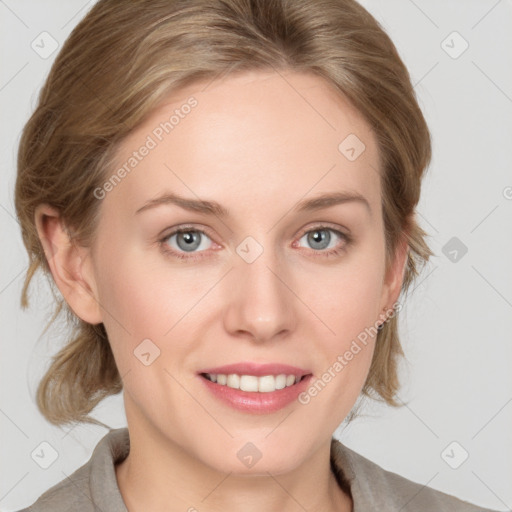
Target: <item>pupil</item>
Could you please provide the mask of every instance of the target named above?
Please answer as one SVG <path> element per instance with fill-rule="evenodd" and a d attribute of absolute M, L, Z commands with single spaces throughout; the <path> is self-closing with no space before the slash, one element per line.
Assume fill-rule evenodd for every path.
<path fill-rule="evenodd" d="M 328 244 L 330 237 L 328 233 L 328 231 L 324 229 L 320 229 L 315 231 L 311 233 L 312 243 L 312 244 L 316 244 L 320 243 L 320 244 L 326 240 Z M 319 248 L 323 248 L 325 247 L 321 247 Z"/>
<path fill-rule="evenodd" d="M 195 249 L 198 245 L 198 238 L 199 238 L 197 233 L 193 231 L 180 232 L 180 236 L 177 237 L 177 242 L 181 249 L 188 251 Z M 182 239 L 185 243 L 185 247 L 182 247 Z"/>

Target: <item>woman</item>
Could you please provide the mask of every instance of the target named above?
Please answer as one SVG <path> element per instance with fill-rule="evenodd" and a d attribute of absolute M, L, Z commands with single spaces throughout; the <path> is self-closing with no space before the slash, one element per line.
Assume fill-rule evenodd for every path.
<path fill-rule="evenodd" d="M 354 405 L 361 394 L 396 405 L 397 365 L 402 354 L 398 334 L 400 299 L 431 254 L 415 217 L 422 177 L 431 157 L 430 135 L 405 68 L 388 36 L 365 10 L 353 0 L 323 1 L 99 1 L 71 34 L 55 62 L 20 144 L 15 203 L 31 262 L 21 300 L 26 306 L 29 281 L 39 266 L 48 273 L 62 296 L 59 306 L 77 326 L 72 339 L 56 356 L 38 390 L 38 406 L 49 422 L 92 421 L 88 415 L 104 397 L 123 391 L 128 428 L 112 430 L 101 440 L 88 463 L 40 497 L 30 510 L 189 510 L 297 510 L 326 511 L 395 510 L 478 511 L 482 508 L 387 472 L 331 437 L 341 421 L 354 415 Z"/>

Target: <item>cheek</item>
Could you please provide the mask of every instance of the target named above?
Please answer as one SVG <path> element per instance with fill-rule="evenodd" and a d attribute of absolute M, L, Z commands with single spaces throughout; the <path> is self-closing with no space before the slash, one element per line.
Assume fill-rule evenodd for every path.
<path fill-rule="evenodd" d="M 113 236 L 101 244 L 96 257 L 97 264 L 96 273 L 98 277 L 98 294 L 103 313 L 103 321 L 115 356 L 121 371 L 124 364 L 133 363 L 129 359 L 136 347 L 145 339 L 158 340 L 168 328 L 172 315 L 172 306 L 164 302 L 159 294 L 164 286 L 161 280 L 166 278 L 160 275 L 157 283 L 155 276 L 146 265 L 141 252 L 131 248 L 129 244 Z M 172 298 L 173 294 L 168 292 L 167 299 Z"/>
<path fill-rule="evenodd" d="M 174 382 L 164 370 L 169 370 L 173 373 L 170 362 L 180 367 L 185 355 L 186 339 L 182 338 L 183 344 L 172 343 L 172 352 L 170 343 L 179 338 L 179 327 L 167 334 L 185 313 L 179 287 L 183 284 L 174 282 L 174 274 L 158 272 L 148 267 L 141 253 L 126 251 L 120 251 L 116 254 L 105 249 L 102 260 L 101 283 L 98 289 L 104 311 L 103 320 L 118 369 L 124 383 L 124 390 L 150 415 L 160 413 L 154 404 L 171 403 L 175 396 L 168 391 Z M 150 395 L 153 399 L 147 400 Z"/>
<path fill-rule="evenodd" d="M 304 401 L 314 400 L 316 411 L 337 411 L 336 421 L 342 420 L 349 411 L 357 398 L 367 377 L 373 355 L 377 332 L 375 322 L 378 318 L 384 274 L 384 241 L 375 236 L 359 246 L 337 265 L 326 271 L 318 272 L 302 283 L 302 290 L 309 296 L 304 302 L 310 301 L 311 307 L 321 322 L 312 317 L 315 323 L 311 323 L 319 343 L 318 349 L 321 353 L 321 373 L 317 376 L 320 382 L 310 388 L 311 396 L 304 396 Z M 311 287 L 310 282 L 315 282 L 315 288 Z"/>
<path fill-rule="evenodd" d="M 384 254 L 380 252 L 380 247 L 377 245 L 366 250 L 355 251 L 338 265 L 316 272 L 314 276 L 309 276 L 301 285 L 305 298 L 304 302 L 312 305 L 311 308 L 324 323 L 323 329 L 333 335 L 326 339 L 332 339 L 332 348 L 342 348 L 345 343 L 355 337 L 367 327 L 373 326 L 379 313 L 382 289 L 384 266 L 380 259 L 380 254 L 384 259 Z"/>
<path fill-rule="evenodd" d="M 325 422 L 330 422 L 334 425 L 340 424 L 352 408 L 360 393 L 368 374 L 375 347 L 376 335 L 375 322 L 380 303 L 380 285 L 382 276 L 378 265 L 369 265 L 361 259 L 361 263 L 357 265 L 348 265 L 338 271 L 334 279 L 332 275 L 320 282 L 325 293 L 311 295 L 317 298 L 313 309 L 325 325 L 318 322 L 318 327 L 313 328 L 319 341 L 318 350 L 321 354 L 320 373 L 303 396 L 301 403 L 307 404 L 320 416 L 325 416 Z"/>
<path fill-rule="evenodd" d="M 161 352 L 160 364 L 168 357 L 165 353 L 172 342 L 173 358 L 180 359 L 179 352 L 190 347 L 191 330 L 187 330 L 196 312 L 201 307 L 198 303 L 211 285 L 206 285 L 203 279 L 199 279 L 197 272 L 169 265 L 156 249 L 131 249 L 130 244 L 112 240 L 103 246 L 97 259 L 100 264 L 97 270 L 99 299 L 103 309 L 103 319 L 119 368 L 127 370 L 133 363 L 133 353 L 144 340 L 150 339 Z"/>

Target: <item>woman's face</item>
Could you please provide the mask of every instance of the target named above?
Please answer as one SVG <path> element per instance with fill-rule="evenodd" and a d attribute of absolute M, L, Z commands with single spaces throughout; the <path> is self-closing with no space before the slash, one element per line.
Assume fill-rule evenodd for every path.
<path fill-rule="evenodd" d="M 376 337 L 361 335 L 383 318 L 379 315 L 396 300 L 404 264 L 395 265 L 393 275 L 385 276 L 385 252 L 378 156 L 375 137 L 358 112 L 321 79 L 310 74 L 248 72 L 211 82 L 198 82 L 170 96 L 123 142 L 107 184 L 94 192 L 101 204 L 101 219 L 89 262 L 99 318 L 105 325 L 124 386 L 125 407 L 130 431 L 178 446 L 195 459 L 224 472 L 251 473 L 284 472 L 298 465 L 325 444 L 352 408 L 367 377 Z M 201 375 L 207 373 L 240 374 L 243 390 L 235 390 L 237 377 L 218 377 L 215 384 Z M 317 201 L 321 196 L 360 196 L 346 201 Z M 294 380 L 275 375 L 307 376 L 292 386 L 272 391 Z"/>

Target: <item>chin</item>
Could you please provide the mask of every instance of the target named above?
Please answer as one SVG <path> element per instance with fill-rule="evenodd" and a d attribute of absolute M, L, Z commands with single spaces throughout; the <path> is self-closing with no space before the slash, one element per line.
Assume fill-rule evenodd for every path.
<path fill-rule="evenodd" d="M 298 452 L 293 446 L 280 444 L 278 448 L 271 445 L 267 440 L 248 441 L 246 436 L 243 440 L 231 440 L 229 446 L 223 445 L 214 453 L 204 454 L 200 459 L 214 470 L 225 473 L 231 473 L 235 475 L 266 476 L 270 473 L 275 475 L 292 471 L 302 462 L 301 455 L 306 457 L 305 453 Z"/>

